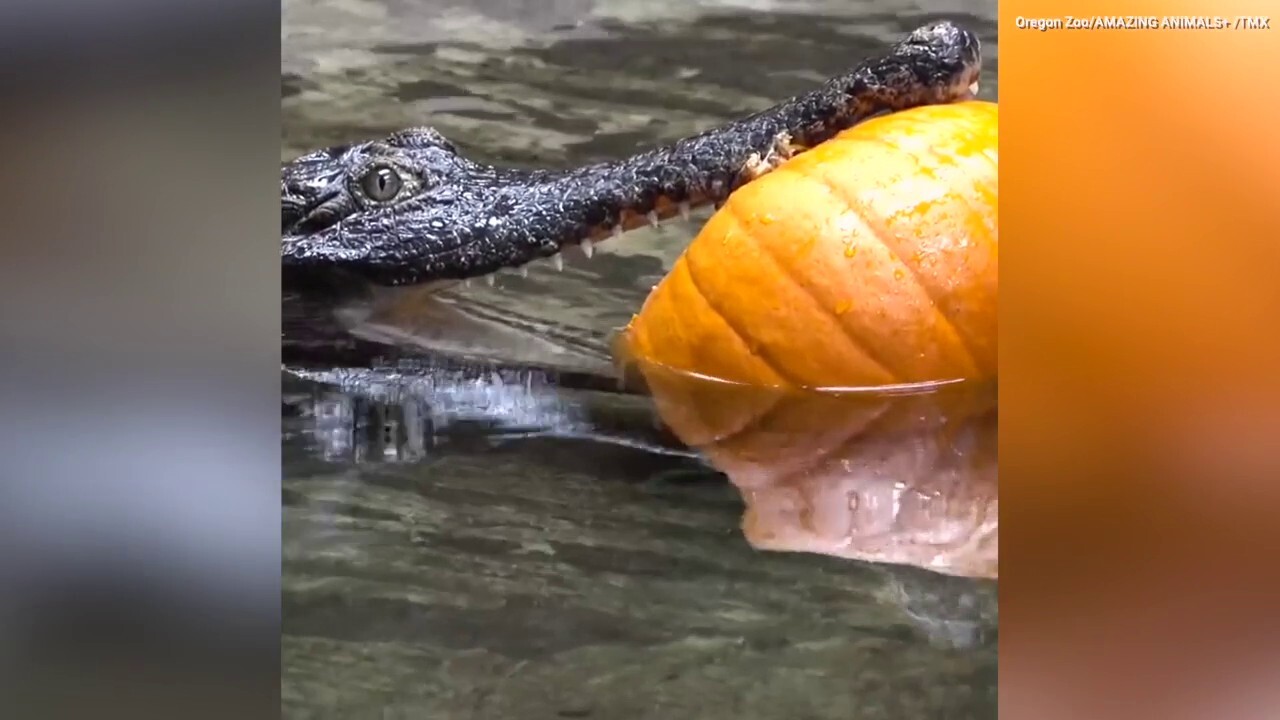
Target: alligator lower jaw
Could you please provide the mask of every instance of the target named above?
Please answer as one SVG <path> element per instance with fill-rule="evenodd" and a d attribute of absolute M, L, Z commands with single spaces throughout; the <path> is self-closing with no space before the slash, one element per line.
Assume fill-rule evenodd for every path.
<path fill-rule="evenodd" d="M 348 298 L 332 307 L 333 318 L 350 336 L 380 346 L 483 363 L 506 360 L 544 368 L 585 373 L 606 377 L 612 374 L 612 365 L 603 346 L 585 345 L 581 338 L 569 342 L 543 319 L 523 316 L 504 306 L 491 306 L 475 296 L 441 294 L 444 283 L 398 286 L 369 286 L 366 295 Z"/>

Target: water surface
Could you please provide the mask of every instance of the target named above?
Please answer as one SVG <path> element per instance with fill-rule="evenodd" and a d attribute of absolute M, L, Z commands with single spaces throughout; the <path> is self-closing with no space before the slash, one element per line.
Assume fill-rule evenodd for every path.
<path fill-rule="evenodd" d="M 518 347 L 494 367 L 428 355 L 372 375 L 353 361 L 382 351 L 335 352 L 323 341 L 309 345 L 307 372 L 286 373 L 282 423 L 285 461 L 283 693 L 287 717 L 378 718 L 984 718 L 996 716 L 995 584 L 905 568 L 750 549 L 739 528 L 743 504 L 731 486 L 652 424 L 647 402 L 580 379 L 563 388 L 558 374 L 528 369 Z M 995 2 L 568 0 L 535 4 L 494 0 L 284 0 L 282 160 L 314 147 L 372 137 L 411 125 L 432 124 L 478 160 L 515 165 L 562 166 L 614 157 L 680 137 L 802 92 L 927 21 L 946 16 L 976 30 L 986 43 L 982 97 L 996 99 Z M 564 272 L 542 263 L 526 279 L 512 273 L 453 292 L 464 300 L 605 346 L 609 330 L 624 324 L 706 215 L 602 244 L 592 260 L 568 252 Z M 304 310 L 292 326 L 309 324 Z"/>

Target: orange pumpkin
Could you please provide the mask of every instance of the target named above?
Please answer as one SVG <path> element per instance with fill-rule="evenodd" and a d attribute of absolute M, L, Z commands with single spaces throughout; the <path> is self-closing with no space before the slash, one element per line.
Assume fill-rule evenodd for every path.
<path fill-rule="evenodd" d="M 995 377 L 997 361 L 997 105 L 972 101 L 911 109 L 863 122 L 739 189 L 709 221 L 653 292 L 625 331 L 625 353 L 633 359 L 742 383 L 785 387 L 866 386 L 946 379 Z"/>
<path fill-rule="evenodd" d="M 920 564 L 943 572 L 995 576 L 994 414 L 996 405 L 998 252 L 997 223 L 998 106 L 976 101 L 913 109 L 863 122 L 739 189 L 707 223 L 618 338 L 619 361 L 640 373 L 665 424 L 733 480 L 747 502 L 744 533 L 756 547 Z M 820 388 L 878 387 L 940 380 L 965 381 L 926 393 L 834 392 Z M 935 499 L 929 508 L 916 504 L 913 517 L 883 514 L 885 500 L 904 491 Z M 868 507 L 880 529 L 866 534 Z"/>

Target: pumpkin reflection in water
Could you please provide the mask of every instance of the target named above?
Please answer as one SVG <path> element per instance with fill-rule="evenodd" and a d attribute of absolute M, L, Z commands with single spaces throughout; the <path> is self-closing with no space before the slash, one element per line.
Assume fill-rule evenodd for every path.
<path fill-rule="evenodd" d="M 735 484 L 747 505 L 742 527 L 746 540 L 759 549 L 812 552 L 860 560 L 912 565 L 950 574 L 994 578 L 998 569 L 997 392 L 995 381 L 969 381 L 844 391 L 748 386 L 696 376 L 632 359 L 626 366 L 627 376 L 646 385 L 664 422 Z M 705 428 L 724 427 L 731 416 L 743 422 L 740 428 L 712 438 Z"/>
<path fill-rule="evenodd" d="M 663 419 L 686 444 L 699 449 L 740 488 L 748 505 L 743 531 L 755 546 L 918 565 L 957 574 L 995 577 L 997 548 L 996 435 L 998 114 L 994 103 L 966 102 L 904 111 L 862 123 L 739 189 L 705 226 L 619 337 L 619 359 L 639 371 Z M 889 387 L 915 384 L 915 392 L 891 392 Z M 856 393 L 816 388 L 871 388 Z M 930 388 L 918 384 L 959 381 Z"/>

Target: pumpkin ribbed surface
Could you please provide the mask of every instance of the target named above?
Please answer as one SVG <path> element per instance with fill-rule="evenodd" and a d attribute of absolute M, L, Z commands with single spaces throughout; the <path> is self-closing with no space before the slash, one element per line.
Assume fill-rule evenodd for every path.
<path fill-rule="evenodd" d="M 664 423 L 729 477 L 745 500 L 744 535 L 757 548 L 814 552 L 849 558 L 915 564 L 941 572 L 996 577 L 998 536 L 995 447 L 998 263 L 998 115 L 995 103 L 969 102 L 907 110 L 861 123 L 737 190 L 700 232 L 619 337 L 619 361 L 640 371 Z M 893 385 L 963 379 L 928 392 L 835 392 L 829 388 Z"/>
<path fill-rule="evenodd" d="M 633 360 L 742 383 L 786 387 L 866 386 L 956 378 L 993 378 L 997 367 L 998 191 L 998 112 L 995 103 L 972 101 L 916 108 L 863 122 L 739 189 L 710 220 L 650 295 L 623 335 L 626 354 Z"/>

